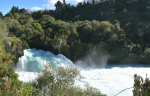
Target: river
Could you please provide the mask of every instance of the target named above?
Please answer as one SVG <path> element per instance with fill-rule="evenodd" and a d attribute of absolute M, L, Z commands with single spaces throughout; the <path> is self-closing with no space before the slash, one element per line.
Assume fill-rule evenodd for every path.
<path fill-rule="evenodd" d="M 79 64 L 77 67 L 81 70 L 81 74 L 82 78 L 80 80 L 76 80 L 75 85 L 80 85 L 83 89 L 84 87 L 83 85 L 87 82 L 93 87 L 100 89 L 100 91 L 108 96 L 113 96 L 118 93 L 124 89 L 131 87 L 133 87 L 134 79 L 134 74 L 136 74 L 140 75 L 144 78 L 146 77 L 146 73 L 150 78 L 149 69 L 150 71 L 150 67 L 149 65 L 139 64 L 126 64 L 122 65 L 114 64 L 105 64 L 105 66 L 101 66 L 99 65 L 92 67 L 91 66 L 81 67 Z M 48 51 L 39 50 L 35 49 L 27 49 L 25 50 L 24 51 L 24 56 L 22 56 L 19 60 L 15 69 L 16 69 L 16 73 L 20 74 L 19 75 L 19 80 L 21 80 L 25 82 L 28 82 L 34 80 L 37 76 L 38 73 L 36 71 L 43 68 L 43 65 L 48 63 L 50 62 L 56 65 L 57 66 L 64 66 L 64 64 L 68 64 L 71 66 L 76 66 L 70 60 L 63 55 L 61 54 L 55 55 L 52 53 Z M 123 92 L 116 96 L 131 96 L 133 95 L 132 92 L 133 89 L 130 89 Z"/>

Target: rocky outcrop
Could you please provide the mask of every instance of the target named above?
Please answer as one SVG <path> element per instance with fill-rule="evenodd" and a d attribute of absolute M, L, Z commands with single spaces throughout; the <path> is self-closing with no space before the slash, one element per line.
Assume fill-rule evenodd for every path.
<path fill-rule="evenodd" d="M 24 55 L 23 48 L 22 49 L 22 44 L 21 40 L 18 39 L 14 37 L 9 37 L 5 39 L 4 38 L 3 45 L 4 43 L 4 48 L 7 53 L 11 55 L 9 55 L 9 60 L 12 60 L 15 64 L 17 62 L 20 57 Z"/>
<path fill-rule="evenodd" d="M 50 45 L 55 49 L 59 51 L 60 54 L 61 45 L 62 41 L 62 39 L 51 39 L 50 41 Z"/>

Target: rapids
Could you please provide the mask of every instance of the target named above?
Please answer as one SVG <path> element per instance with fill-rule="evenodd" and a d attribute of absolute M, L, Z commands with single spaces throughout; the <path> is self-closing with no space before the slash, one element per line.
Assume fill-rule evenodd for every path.
<path fill-rule="evenodd" d="M 42 69 L 44 64 L 48 64 L 50 62 L 56 65 L 57 66 L 63 66 L 64 64 L 68 64 L 71 66 L 76 66 L 81 70 L 81 74 L 82 78 L 76 81 L 75 84 L 76 85 L 80 85 L 83 89 L 84 87 L 83 85 L 87 82 L 93 87 L 100 89 L 100 91 L 108 96 L 113 96 L 118 93 L 124 89 L 131 87 L 133 87 L 134 80 L 133 78 L 134 74 L 136 74 L 140 75 L 145 78 L 147 73 L 149 78 L 150 77 L 149 70 L 150 70 L 150 66 L 148 65 L 140 64 L 128 65 L 130 64 L 122 65 L 117 65 L 117 64 L 101 66 L 99 66 L 101 65 L 92 67 L 90 66 L 85 66 L 87 67 L 79 66 L 83 63 L 81 61 L 79 65 L 78 62 L 75 63 L 78 65 L 73 64 L 70 60 L 63 55 L 62 54 L 54 55 L 53 53 L 46 51 L 34 49 L 28 49 L 24 50 L 24 56 L 21 57 L 17 63 L 16 69 L 16 73 L 20 74 L 19 75 L 19 80 L 21 80 L 25 82 L 28 82 L 34 80 L 37 76 L 37 71 Z M 133 95 L 132 92 L 133 89 L 130 89 L 123 92 L 116 96 L 131 96 Z"/>

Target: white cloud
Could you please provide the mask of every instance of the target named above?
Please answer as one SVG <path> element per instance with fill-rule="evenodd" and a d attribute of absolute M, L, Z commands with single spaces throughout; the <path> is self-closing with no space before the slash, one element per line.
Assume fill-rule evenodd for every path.
<path fill-rule="evenodd" d="M 47 9 L 55 9 L 55 5 L 58 0 L 43 0 L 43 1 L 47 2 L 47 4 L 43 4 L 43 8 L 44 6 L 48 7 L 45 9 L 49 8 Z M 79 2 L 83 2 L 85 0 L 66 0 L 67 5 L 69 2 L 71 5 L 75 5 L 79 3 Z M 59 0 L 61 2 L 63 2 L 63 0 Z M 86 0 L 86 1 L 87 1 L 88 0 Z"/>
<path fill-rule="evenodd" d="M 47 7 L 51 6 L 49 5 L 51 4 L 47 4 Z"/>
<path fill-rule="evenodd" d="M 49 4 L 44 4 L 41 6 L 45 6 L 49 7 L 51 5 Z"/>
<path fill-rule="evenodd" d="M 68 2 L 83 2 L 85 0 L 66 0 L 66 4 Z M 51 4 L 55 4 L 58 0 L 47 0 L 48 3 Z M 63 0 L 59 0 L 59 1 L 63 2 Z"/>
<path fill-rule="evenodd" d="M 79 2 L 83 2 L 85 0 L 65 0 L 68 2 L 72 1 Z"/>
<path fill-rule="evenodd" d="M 41 5 L 44 6 L 46 6 L 46 4 Z"/>
<path fill-rule="evenodd" d="M 42 8 L 35 6 L 36 7 L 32 7 L 31 10 L 42 10 Z"/>
<path fill-rule="evenodd" d="M 74 1 L 77 2 L 83 2 L 85 0 L 66 0 L 66 2 Z"/>
<path fill-rule="evenodd" d="M 55 4 L 58 0 L 48 0 L 46 1 L 50 4 Z M 59 0 L 61 1 L 63 0 Z"/>

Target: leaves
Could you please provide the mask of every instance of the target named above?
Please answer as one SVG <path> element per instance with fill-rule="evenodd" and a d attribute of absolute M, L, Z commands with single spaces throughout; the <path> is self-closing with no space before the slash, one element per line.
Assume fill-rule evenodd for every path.
<path fill-rule="evenodd" d="M 63 95 L 68 96 L 66 95 L 71 96 L 79 96 L 77 95 L 82 96 L 88 95 L 97 96 L 107 96 L 102 94 L 101 93 L 98 89 L 88 86 L 90 85 L 86 86 L 88 88 L 84 90 L 79 87 L 74 86 L 75 79 L 76 80 L 81 78 L 80 72 L 81 71 L 74 66 L 71 66 L 67 65 L 67 64 L 62 67 L 61 66 L 57 66 L 53 64 L 50 64 L 46 65 L 43 71 L 42 72 L 42 73 L 40 72 L 39 76 L 33 84 L 33 86 L 35 86 L 37 88 L 36 95 L 46 95 L 50 96 L 54 95 L 55 96 L 59 95 L 60 96 L 65 96 Z"/>
<path fill-rule="evenodd" d="M 147 74 L 145 80 L 140 76 L 136 74 L 134 76 L 134 85 L 133 96 L 140 96 L 138 95 L 143 96 L 149 96 L 150 92 L 150 81 L 148 77 L 147 78 Z"/>

